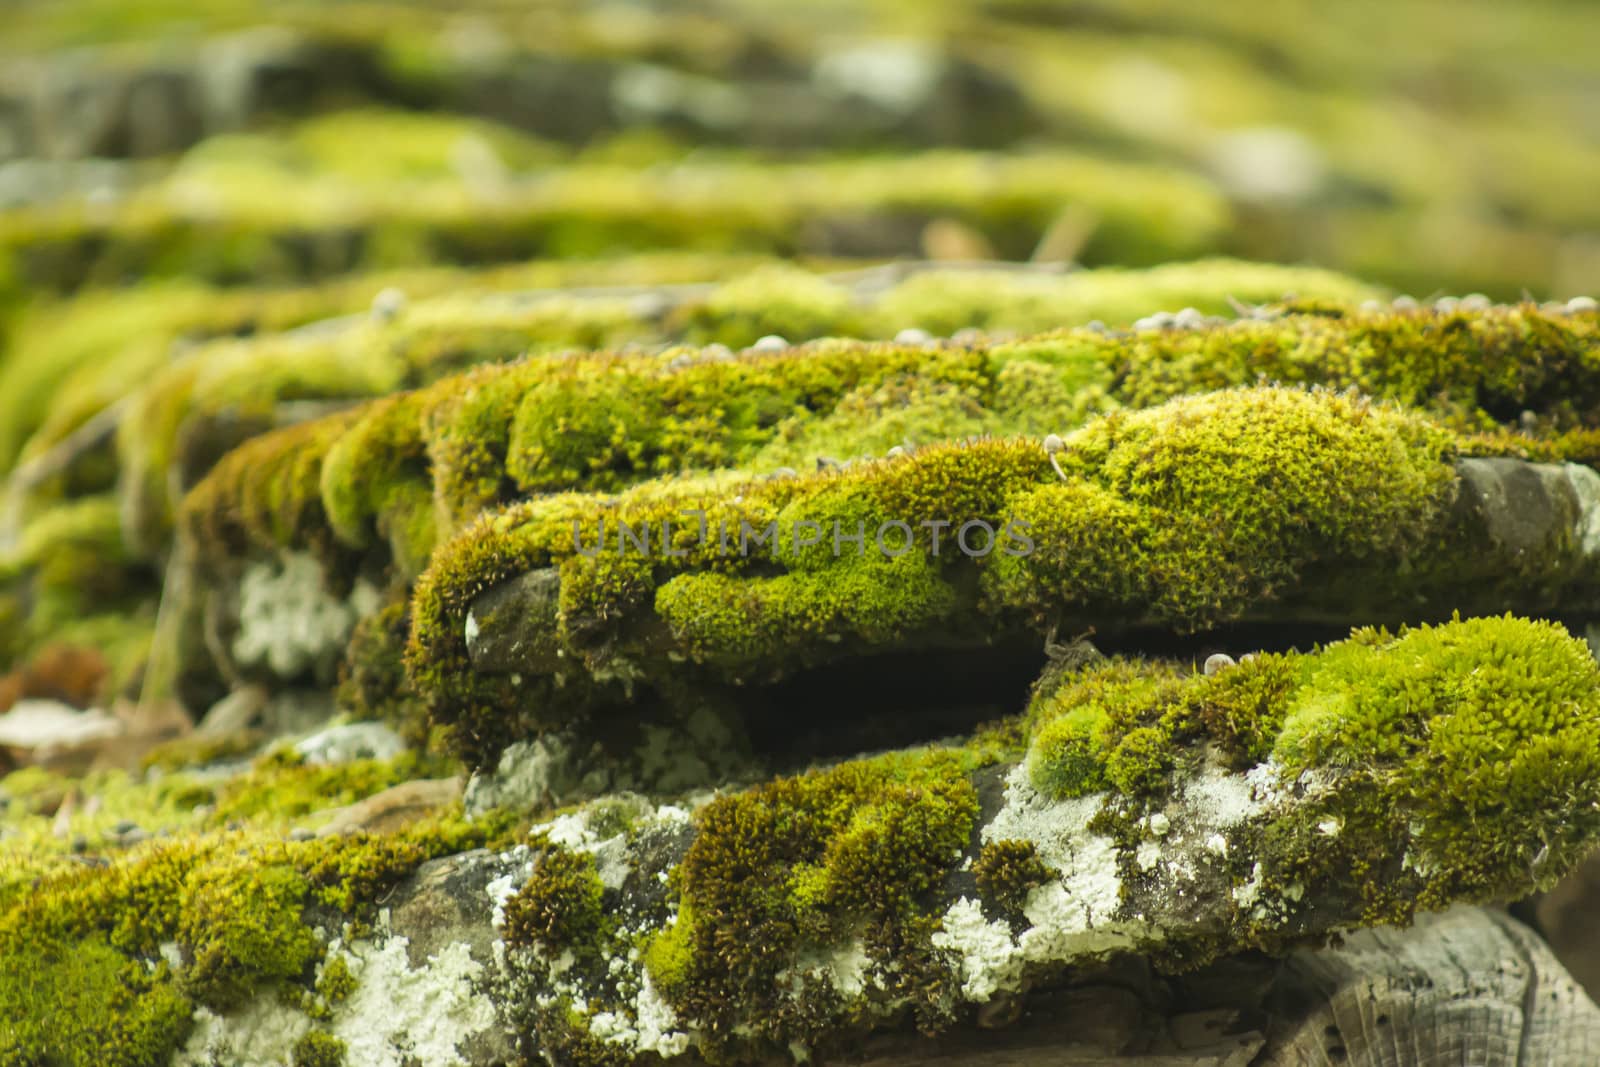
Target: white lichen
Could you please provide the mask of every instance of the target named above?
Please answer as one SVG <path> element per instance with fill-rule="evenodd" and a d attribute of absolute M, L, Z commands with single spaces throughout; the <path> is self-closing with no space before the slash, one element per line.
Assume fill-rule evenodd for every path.
<path fill-rule="evenodd" d="M 232 644 L 233 657 L 243 666 L 265 666 L 280 677 L 291 678 L 311 670 L 326 673 L 332 670 L 357 620 L 378 608 L 381 597 L 369 583 L 359 581 L 348 599 L 335 598 L 325 587 L 322 570 L 315 558 L 307 553 L 283 553 L 276 561 L 257 561 L 247 566 L 239 584 L 238 631 Z"/>
<path fill-rule="evenodd" d="M 407 937 L 381 935 L 374 939 L 357 941 L 346 947 L 347 963 L 358 984 L 350 996 L 336 1007 L 329 1023 L 330 1033 L 346 1043 L 348 1063 L 384 1067 L 399 1067 L 416 1062 L 449 1067 L 465 1062 L 459 1050 L 462 1043 L 496 1025 L 493 1003 L 476 991 L 483 968 L 465 943 L 453 942 L 430 956 L 422 967 L 411 967 Z M 381 932 L 389 929 L 386 910 L 376 924 Z"/>

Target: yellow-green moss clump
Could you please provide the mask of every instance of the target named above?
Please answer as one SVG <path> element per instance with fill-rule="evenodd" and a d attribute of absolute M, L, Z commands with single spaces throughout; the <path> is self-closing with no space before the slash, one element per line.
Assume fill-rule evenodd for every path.
<path fill-rule="evenodd" d="M 810 665 L 893 650 L 984 643 L 1037 626 L 1153 622 L 1192 628 L 1233 618 L 1294 590 L 1307 568 L 1400 561 L 1435 535 L 1453 486 L 1452 435 L 1420 416 L 1350 396 L 1260 387 L 1189 398 L 1150 411 L 1109 416 L 1067 437 L 1057 457 L 1064 480 L 1038 440 L 1013 439 L 935 446 L 839 472 L 711 485 L 689 482 L 649 484 L 614 499 L 567 494 L 512 507 L 484 518 L 439 553 L 413 600 L 412 679 L 442 720 L 483 738 L 497 734 L 489 691 L 504 681 L 469 668 L 464 632 L 472 598 L 506 578 L 541 567 L 557 567 L 560 586 L 557 616 L 523 623 L 534 650 L 521 672 L 524 684 L 542 684 L 541 674 L 563 674 L 549 713 L 563 716 L 583 697 L 579 669 L 587 668 L 600 692 L 621 672 L 633 682 L 767 680 Z M 648 556 L 618 537 L 623 525 L 658 539 Z M 659 543 L 663 521 L 673 522 L 670 554 Z M 683 512 L 704 512 L 707 537 Z"/>
<path fill-rule="evenodd" d="M 69 865 L 0 900 L 0 953 L 9 963 L 0 976 L 0 1064 L 58 1063 L 140 1066 L 166 1062 L 187 1035 L 197 1003 L 224 1011 L 273 986 L 312 986 L 314 965 L 324 952 L 308 918 L 315 912 L 320 921 L 361 918 L 383 894 L 430 857 L 506 842 L 507 820 L 495 817 L 472 825 L 450 814 L 393 834 L 296 842 L 245 833 L 187 834 L 146 844 L 101 866 Z M 174 971 L 161 947 L 174 944 L 183 964 Z M 323 1056 L 332 1048 L 323 1043 L 307 1048 Z"/>
<path fill-rule="evenodd" d="M 323 1031 L 310 1031 L 297 1040 L 292 1049 L 292 1067 L 344 1067 L 347 1048 L 343 1041 Z"/>
<path fill-rule="evenodd" d="M 892 336 L 905 326 L 946 317 L 942 286 L 914 278 L 872 302 L 860 302 L 834 282 L 792 268 L 762 272 L 684 300 L 663 324 L 621 296 L 561 297 L 515 302 L 483 296 L 422 302 L 391 321 L 370 320 L 319 333 L 212 343 L 161 373 L 137 392 L 117 436 L 122 497 L 144 546 L 163 537 L 172 464 L 196 474 L 205 467 L 208 436 L 261 433 L 275 424 L 275 403 L 319 398 L 337 402 L 422 384 L 471 365 L 500 362 L 561 347 L 600 348 L 631 342 L 716 339 L 743 345 L 774 331 L 796 342 L 826 335 Z M 1038 329 L 1102 318 L 1117 324 L 1168 299 L 1225 310 L 1228 296 L 1273 300 L 1292 290 L 1328 299 L 1355 298 L 1368 290 L 1352 281 L 1319 272 L 1214 260 L 1151 270 L 1146 302 L 1138 302 L 1143 272 L 1112 271 L 1063 276 L 1003 274 L 983 277 L 982 288 L 998 305 L 974 320 L 1003 330 Z M 456 402 L 461 388 L 445 385 L 364 426 L 340 456 L 365 462 L 390 449 L 383 471 L 408 463 L 405 450 L 437 452 L 441 435 L 455 438 L 459 462 L 432 456 L 451 470 L 473 456 L 500 464 L 504 428 L 493 425 L 496 408 L 516 407 L 516 394 L 541 379 L 523 374 L 486 386 L 498 397 Z M 906 434 L 980 433 L 982 417 L 956 422 L 921 413 L 904 414 L 906 385 L 852 396 L 822 434 L 801 435 L 782 427 L 785 446 L 763 458 L 782 466 L 813 437 L 851 435 L 836 446 L 881 449 Z M 383 535 L 412 555 L 426 548 L 421 473 L 418 490 L 389 502 L 386 479 L 352 504 L 345 529 L 358 529 L 393 510 Z M 660 362 L 639 361 L 643 381 L 594 384 L 595 421 L 639 393 L 656 391 L 663 366 L 682 353 Z M 693 374 L 683 387 L 702 389 L 704 432 L 716 432 L 717 404 L 744 382 Z M 1038 383 L 1021 367 L 998 376 L 999 401 L 1039 399 Z M 564 446 L 582 469 L 606 460 L 595 451 L 620 444 L 586 435 Z M 659 401 L 623 421 L 632 430 L 659 416 Z M 971 407 L 975 399 L 945 392 L 920 402 Z M 1079 383 L 1072 377 L 1055 385 L 1055 394 L 1073 393 Z M 487 484 L 497 489 L 502 471 L 496 465 Z M 715 449 L 708 457 L 683 457 L 689 463 L 716 461 Z"/>
<path fill-rule="evenodd" d="M 1325 885 L 1355 873 L 1367 922 L 1404 921 L 1415 908 L 1439 907 L 1455 899 L 1501 899 L 1575 860 L 1597 826 L 1600 773 L 1600 670 L 1586 646 L 1557 624 L 1504 616 L 1461 620 L 1390 631 L 1367 628 L 1314 653 L 1259 654 L 1205 677 L 1172 666 L 1112 659 L 1076 671 L 1030 709 L 1028 770 L 1035 786 L 1053 797 L 1075 797 L 1105 790 L 1160 811 L 1176 779 L 1193 775 L 1207 742 L 1219 744 L 1241 769 L 1264 762 L 1286 781 L 1300 780 L 1307 793 L 1291 814 L 1254 829 L 1249 848 L 1261 850 L 1264 883 L 1279 889 Z"/>
<path fill-rule="evenodd" d="M 1482 451 L 1582 457 L 1595 435 L 1596 315 L 1550 315 L 1530 307 L 1427 313 L 1344 310 L 1322 304 L 1277 318 L 1201 328 L 1116 334 L 1081 330 L 974 348 L 826 343 L 778 354 L 747 353 L 730 358 L 686 350 L 631 357 L 604 354 L 487 368 L 323 422 L 286 430 L 235 454 L 189 505 L 193 513 L 246 516 L 252 542 L 270 546 L 299 524 L 269 513 L 320 508 L 338 542 L 356 551 L 381 543 L 409 575 L 421 568 L 435 544 L 480 510 L 523 493 L 581 488 L 611 490 L 664 474 L 732 468 L 758 471 L 811 466 L 819 455 L 842 459 L 975 434 L 1065 432 L 1099 410 L 1148 406 L 1186 393 L 1268 380 L 1355 388 L 1434 411 L 1456 430 L 1496 432 L 1473 445 Z M 319 502 L 271 486 L 278 455 L 318 479 Z M 1537 437 L 1510 432 L 1532 410 Z M 226 532 L 212 529 L 202 543 L 234 544 Z"/>

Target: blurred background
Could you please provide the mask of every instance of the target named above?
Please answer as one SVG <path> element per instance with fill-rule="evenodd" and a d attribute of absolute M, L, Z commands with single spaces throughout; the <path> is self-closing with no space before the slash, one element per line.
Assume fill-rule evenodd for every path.
<path fill-rule="evenodd" d="M 1206 5 L 1180 0 L 529 0 L 448 4 L 223 0 L 8 0 L 0 10 L 0 272 L 10 297 L 177 274 L 230 284 L 310 280 L 358 269 L 602 256 L 667 248 L 817 258 L 1042 258 L 1137 265 L 1216 252 L 1337 268 L 1417 294 L 1482 292 L 1497 298 L 1572 296 L 1600 280 L 1600 6 L 1585 0 L 1241 0 Z"/>

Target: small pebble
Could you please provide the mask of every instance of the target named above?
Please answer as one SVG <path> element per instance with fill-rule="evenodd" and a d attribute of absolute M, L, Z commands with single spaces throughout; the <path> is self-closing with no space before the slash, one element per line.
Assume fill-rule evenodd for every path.
<path fill-rule="evenodd" d="M 761 337 L 751 346 L 752 350 L 759 352 L 777 352 L 786 350 L 790 347 L 789 342 L 784 338 L 775 334 Z"/>
<path fill-rule="evenodd" d="M 314 832 L 304 827 L 294 827 L 288 834 L 289 840 L 296 842 L 303 842 L 313 840 L 316 836 Z"/>
<path fill-rule="evenodd" d="M 131 831 L 118 835 L 117 843 L 124 847 L 131 847 L 150 839 L 152 835 L 147 831 L 136 827 Z"/>
<path fill-rule="evenodd" d="M 1204 314 L 1194 307 L 1184 307 L 1173 318 L 1173 323 L 1176 327 L 1186 329 L 1194 329 L 1205 325 L 1206 318 Z"/>
<path fill-rule="evenodd" d="M 726 345 L 719 343 L 714 343 L 704 347 L 702 351 L 702 357 L 707 360 L 718 362 L 726 362 L 734 359 L 734 351 Z"/>
<path fill-rule="evenodd" d="M 672 371 L 677 371 L 685 369 L 693 365 L 693 359 L 687 355 L 680 355 L 670 360 L 667 368 Z"/>
<path fill-rule="evenodd" d="M 1133 328 L 1140 331 L 1151 330 L 1161 330 L 1169 328 L 1174 325 L 1175 317 L 1172 313 L 1162 311 L 1140 319 L 1133 324 Z"/>
<path fill-rule="evenodd" d="M 1417 311 L 1420 305 L 1416 299 L 1408 295 L 1402 295 L 1395 298 L 1391 303 L 1392 309 L 1398 311 Z"/>
<path fill-rule="evenodd" d="M 894 342 L 901 345 L 914 346 L 923 346 L 931 343 L 935 339 L 928 331 L 917 328 L 907 328 L 899 331 L 894 337 Z"/>
<path fill-rule="evenodd" d="M 886 454 L 888 458 L 899 458 L 905 456 L 905 449 L 901 446 L 897 445 L 891 447 Z"/>
<path fill-rule="evenodd" d="M 1565 305 L 1566 313 L 1573 314 L 1596 311 L 1600 307 L 1595 298 L 1588 296 L 1580 296 L 1570 299 Z"/>
<path fill-rule="evenodd" d="M 1241 664 L 1255 661 L 1257 657 L 1256 653 L 1246 653 L 1239 658 L 1239 663 Z"/>
<path fill-rule="evenodd" d="M 816 469 L 819 471 L 842 469 L 844 465 L 839 461 L 830 457 L 824 456 L 818 456 L 816 459 Z"/>
<path fill-rule="evenodd" d="M 88 839 L 82 834 L 76 834 L 71 840 L 70 847 L 72 852 L 76 854 L 81 854 L 87 852 L 88 848 Z"/>
<path fill-rule="evenodd" d="M 1383 308 L 1382 302 L 1374 299 L 1369 299 L 1364 301 L 1360 305 L 1360 309 L 1363 313 L 1372 314 L 1380 312 Z"/>
<path fill-rule="evenodd" d="M 1526 431 L 1531 431 L 1537 428 L 1538 420 L 1537 414 L 1531 410 L 1524 410 L 1519 417 L 1519 422 L 1522 429 Z"/>
<path fill-rule="evenodd" d="M 1434 302 L 1434 307 L 1435 311 L 1444 314 L 1454 313 L 1460 307 L 1460 301 L 1456 298 L 1447 296 L 1441 298 Z"/>
<path fill-rule="evenodd" d="M 139 829 L 138 824 L 130 820 L 121 820 L 114 825 L 113 832 L 119 836 L 127 834 L 135 830 Z"/>
<path fill-rule="evenodd" d="M 798 472 L 794 468 L 788 467 L 781 467 L 774 471 L 771 477 L 775 479 L 796 477 Z"/>
<path fill-rule="evenodd" d="M 957 331 L 952 337 L 953 342 L 963 345 L 971 345 L 983 342 L 985 335 L 980 329 L 968 327 Z"/>
<path fill-rule="evenodd" d="M 1208 657 L 1204 664 L 1204 674 L 1208 676 L 1213 675 L 1224 669 L 1235 665 L 1234 659 L 1229 655 L 1222 653 L 1215 653 Z"/>
<path fill-rule="evenodd" d="M 1089 331 L 1100 334 L 1104 334 L 1109 331 L 1105 323 L 1097 318 L 1087 323 L 1083 328 Z"/>
<path fill-rule="evenodd" d="M 1151 833 L 1157 837 L 1163 837 L 1170 831 L 1170 819 L 1165 814 L 1158 812 L 1149 816 L 1149 825 Z"/>
<path fill-rule="evenodd" d="M 1492 306 L 1492 302 L 1487 295 L 1480 293 L 1471 293 L 1461 299 L 1460 308 L 1465 311 L 1479 312 L 1489 310 Z"/>
<path fill-rule="evenodd" d="M 403 290 L 395 287 L 386 287 L 378 292 L 373 298 L 370 310 L 372 318 L 380 322 L 391 322 L 406 308 L 407 297 Z"/>

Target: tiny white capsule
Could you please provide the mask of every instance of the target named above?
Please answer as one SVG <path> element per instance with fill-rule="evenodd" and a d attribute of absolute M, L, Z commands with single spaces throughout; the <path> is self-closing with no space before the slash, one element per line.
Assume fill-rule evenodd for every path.
<path fill-rule="evenodd" d="M 373 319 L 380 322 L 389 322 L 396 318 L 406 307 L 407 297 L 404 291 L 396 287 L 386 287 L 378 292 L 372 299 L 370 312 Z"/>

